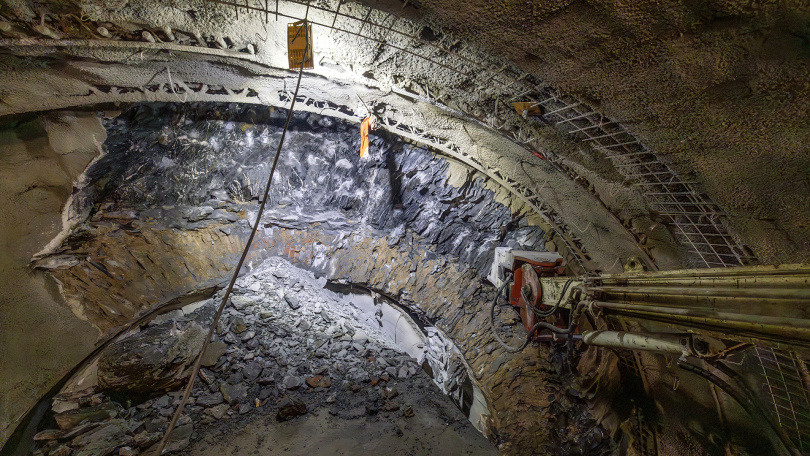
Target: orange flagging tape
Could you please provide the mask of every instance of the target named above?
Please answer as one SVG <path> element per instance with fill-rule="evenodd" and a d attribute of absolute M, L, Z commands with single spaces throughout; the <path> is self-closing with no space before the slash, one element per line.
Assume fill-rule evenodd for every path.
<path fill-rule="evenodd" d="M 369 142 L 369 138 L 368 138 L 371 120 L 371 117 L 366 117 L 361 124 L 361 136 L 360 157 L 361 159 L 365 158 L 368 154 Z"/>

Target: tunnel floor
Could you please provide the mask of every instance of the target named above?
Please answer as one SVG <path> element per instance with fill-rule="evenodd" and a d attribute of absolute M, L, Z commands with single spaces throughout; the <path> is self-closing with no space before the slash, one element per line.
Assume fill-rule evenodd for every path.
<path fill-rule="evenodd" d="M 401 350 L 387 334 L 364 322 L 366 315 L 340 295 L 323 288 L 326 281 L 273 256 L 239 279 L 203 361 L 204 367 L 195 385 L 191 399 L 169 439 L 168 450 L 184 454 L 214 455 L 271 453 L 276 454 L 359 454 L 369 452 L 394 451 L 406 454 L 498 454 L 496 450 L 408 353 Z M 114 341 L 54 398 L 52 420 L 44 422 L 37 437 L 38 455 L 148 454 L 163 432 L 177 405 L 193 360 L 219 300 L 217 295 L 166 313 Z"/>

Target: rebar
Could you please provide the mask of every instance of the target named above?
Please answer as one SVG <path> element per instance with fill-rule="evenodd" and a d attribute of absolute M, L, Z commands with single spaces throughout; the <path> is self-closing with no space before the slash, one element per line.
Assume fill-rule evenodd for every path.
<path fill-rule="evenodd" d="M 340 11 L 344 0 L 338 0 L 335 9 L 326 8 L 301 0 L 286 0 L 292 4 L 302 5 L 334 15 L 332 25 L 309 21 L 315 25 L 328 27 L 330 32 L 339 31 L 372 41 L 417 58 L 466 78 L 481 82 L 482 74 L 493 73 L 483 79 L 483 84 L 497 84 L 505 94 L 514 87 L 520 92 L 509 100 L 523 97 L 542 105 L 548 110 L 543 116 L 556 116 L 562 120 L 556 122 L 557 128 L 567 124 L 570 128 L 562 128 L 566 133 L 584 135 L 583 142 L 588 142 L 594 149 L 602 151 L 613 161 L 622 161 L 615 166 L 627 179 L 637 181 L 632 183 L 654 208 L 655 204 L 672 205 L 676 210 L 663 213 L 671 219 L 667 224 L 676 232 L 680 231 L 692 251 L 708 266 L 715 263 L 730 265 L 719 256 L 735 256 L 738 260 L 730 264 L 745 264 L 756 260 L 742 254 L 743 250 L 726 234 L 727 230 L 723 223 L 699 224 L 689 218 L 690 215 L 705 215 L 713 218 L 722 215 L 715 205 L 688 187 L 694 183 L 681 181 L 667 165 L 657 160 L 654 153 L 645 148 L 632 134 L 619 124 L 602 117 L 596 120 L 590 117 L 599 114 L 587 107 L 583 112 L 575 108 L 583 104 L 580 100 L 569 103 L 562 102 L 560 95 L 538 84 L 534 84 L 527 80 L 528 73 L 521 73 L 520 77 L 514 77 L 504 72 L 508 67 L 508 63 L 493 71 L 486 63 L 466 57 L 457 52 L 395 28 L 398 18 L 388 25 L 371 20 L 372 8 L 368 9 L 364 17 L 357 17 Z M 708 245 L 713 252 L 704 252 L 690 239 L 684 227 L 691 227 L 705 238 L 720 235 L 729 242 L 725 245 Z M 428 48 L 428 55 L 422 55 L 409 48 L 388 42 L 388 38 L 392 33 Z M 433 57 L 437 53 L 443 57 L 451 56 L 472 70 L 471 74 Z M 360 22 L 359 31 L 352 31 L 349 26 L 339 27 L 336 22 L 338 17 Z M 208 2 L 234 6 L 237 10 L 242 7 L 249 11 L 262 9 L 223 0 L 204 0 Z M 385 32 L 382 39 L 372 36 L 367 26 Z M 705 212 L 697 213 L 685 207 L 703 206 Z M 297 18 L 279 12 L 276 0 L 276 17 Z M 576 116 L 566 119 L 560 112 L 573 111 Z M 622 172 L 623 169 L 635 170 L 646 167 L 648 172 Z M 653 161 L 639 161 L 634 157 L 651 156 Z M 689 196 L 691 201 L 678 201 L 677 196 Z M 632 141 L 619 141 L 620 136 L 631 137 Z M 263 12 L 268 13 L 267 1 Z M 557 106 L 547 106 L 548 102 Z M 631 151 L 637 147 L 641 151 Z M 714 251 L 716 246 L 722 251 Z"/>

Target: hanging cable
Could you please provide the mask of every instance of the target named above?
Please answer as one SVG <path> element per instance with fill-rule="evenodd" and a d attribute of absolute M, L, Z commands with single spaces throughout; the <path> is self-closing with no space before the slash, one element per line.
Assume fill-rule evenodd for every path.
<path fill-rule="evenodd" d="M 531 338 L 531 334 L 530 332 L 523 342 L 519 347 L 512 347 L 505 343 L 499 336 L 495 326 L 495 308 L 497 307 L 500 297 L 504 290 L 509 284 L 513 274 L 510 271 L 504 279 L 504 282 L 497 291 L 492 303 L 490 314 L 490 325 L 493 335 L 498 343 L 509 353 L 517 353 L 522 351 L 528 344 Z"/>
<path fill-rule="evenodd" d="M 303 71 L 310 45 L 308 31 L 309 26 L 307 21 L 309 8 L 308 4 L 303 22 L 306 42 L 297 80 L 297 83 L 277 150 L 267 182 L 257 216 L 250 235 L 217 311 L 194 365 L 182 398 L 163 437 L 159 443 L 157 449 L 153 456 L 161 456 L 169 436 L 174 429 L 190 395 L 201 366 L 203 355 L 210 343 L 214 331 L 217 326 L 222 313 L 232 291 L 240 271 L 248 254 L 262 217 L 266 205 L 274 174 L 291 120 L 302 77 Z"/>

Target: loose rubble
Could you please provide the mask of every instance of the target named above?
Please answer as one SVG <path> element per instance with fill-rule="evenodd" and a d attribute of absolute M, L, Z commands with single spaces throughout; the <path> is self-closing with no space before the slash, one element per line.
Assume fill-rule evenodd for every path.
<path fill-rule="evenodd" d="M 215 331 L 215 337 L 204 356 L 203 365 L 189 401 L 166 447 L 169 452 L 180 452 L 212 432 L 258 420 L 286 421 L 309 415 L 317 416 L 322 409 L 334 419 L 388 420 L 413 417 L 420 413 L 433 413 L 458 428 L 473 427 L 457 409 L 454 417 L 446 416 L 450 399 L 441 393 L 415 359 L 402 352 L 376 328 L 364 326 L 358 318 L 359 311 L 338 295 L 323 288 L 326 282 L 276 257 L 268 259 L 239 281 Z M 162 316 L 107 346 L 98 358 L 98 384 L 80 391 L 59 393 L 52 402 L 56 429 L 44 429 L 36 435 L 37 455 L 146 455 L 161 438 L 178 403 L 194 359 L 202 344 L 202 337 L 220 297 L 219 293 L 205 301 Z M 495 454 L 492 447 L 479 454 Z M 401 427 L 396 427 L 396 435 L 402 436 Z M 295 311 L 289 302 L 299 304 Z"/>

